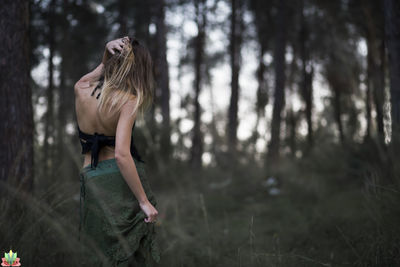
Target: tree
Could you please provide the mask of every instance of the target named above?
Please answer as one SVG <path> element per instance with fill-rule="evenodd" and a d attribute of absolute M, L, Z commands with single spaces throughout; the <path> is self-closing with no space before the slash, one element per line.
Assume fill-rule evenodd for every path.
<path fill-rule="evenodd" d="M 236 151 L 237 139 L 238 115 L 239 87 L 239 77 L 241 58 L 241 49 L 243 26 L 243 0 L 231 0 L 231 12 L 230 21 L 231 19 L 230 46 L 229 50 L 230 52 L 231 78 L 231 95 L 229 108 L 228 115 L 228 125 L 227 129 L 228 141 L 228 146 L 231 151 L 232 152 Z"/>
<path fill-rule="evenodd" d="M 157 86 L 161 93 L 161 111 L 163 120 L 162 121 L 161 146 L 161 150 L 164 160 L 168 161 L 170 157 L 171 153 L 171 145 L 170 138 L 171 134 L 170 119 L 170 107 L 169 103 L 170 99 L 169 76 L 169 71 L 167 59 L 167 28 L 165 22 L 165 14 L 166 10 L 165 4 L 165 0 L 158 0 L 157 4 L 156 25 L 157 32 L 156 33 L 156 41 L 157 45 L 156 54 L 155 66 L 156 72 Z"/>
<path fill-rule="evenodd" d="M 386 43 L 388 51 L 389 59 L 390 82 L 391 102 L 391 108 L 392 130 L 392 137 L 394 141 L 399 139 L 400 129 L 400 2 L 395 0 L 385 0 L 384 4 L 385 24 L 385 31 Z"/>
<path fill-rule="evenodd" d="M 119 26 L 118 33 L 118 34 L 120 37 L 124 36 L 128 34 L 128 28 L 127 23 L 128 17 L 127 13 L 129 9 L 128 8 L 127 1 L 125 0 L 122 0 L 118 1 L 118 16 L 117 18 Z"/>
<path fill-rule="evenodd" d="M 282 117 L 282 112 L 284 108 L 285 104 L 285 82 L 286 78 L 285 73 L 285 68 L 286 66 L 285 59 L 287 32 L 287 7 L 285 1 L 278 1 L 278 7 L 276 23 L 274 55 L 275 86 L 274 97 L 273 111 L 271 127 L 271 139 L 269 143 L 268 154 L 269 159 L 275 160 L 279 156 L 280 142 L 280 136 Z"/>
<path fill-rule="evenodd" d="M 19 0 L 5 0 L 0 6 L 0 41 L 2 45 L 0 52 L 0 102 L 2 127 L 0 127 L 0 134 L 1 142 L 0 148 L 2 152 L 0 158 L 0 180 L 3 182 L 8 181 L 12 184 L 17 185 L 24 190 L 31 192 L 33 188 L 33 130 L 34 132 L 33 121 L 32 95 L 30 84 L 30 67 L 29 16 L 30 6 L 29 1 Z"/>
<path fill-rule="evenodd" d="M 259 45 L 259 57 L 258 67 L 255 74 L 257 80 L 258 86 L 256 94 L 255 113 L 256 111 L 256 121 L 251 139 L 254 151 L 255 149 L 255 145 L 259 137 L 258 128 L 260 121 L 265 115 L 265 109 L 269 101 L 269 93 L 268 76 L 270 68 L 270 64 L 267 65 L 264 59 L 265 55 L 270 52 L 269 49 L 270 49 L 274 34 L 274 22 L 271 10 L 273 5 L 273 1 L 251 0 L 249 2 L 249 8 L 254 15 L 254 23 L 256 30 L 256 39 Z"/>
<path fill-rule="evenodd" d="M 192 139 L 192 143 L 190 161 L 191 165 L 197 168 L 202 167 L 203 141 L 202 133 L 200 128 L 201 120 L 201 107 L 199 101 L 199 97 L 202 85 L 202 71 L 204 56 L 204 52 L 206 36 L 207 12 L 206 4 L 206 0 L 195 0 L 195 21 L 198 30 L 197 35 L 194 40 L 194 48 L 195 52 L 194 59 L 194 68 L 195 72 L 194 85 L 195 93 L 194 104 L 195 108 L 194 113 L 194 123 Z"/>
<path fill-rule="evenodd" d="M 349 3 L 349 12 L 351 18 L 349 22 L 356 26 L 360 37 L 365 39 L 367 47 L 367 60 L 365 84 L 366 86 L 366 113 L 367 127 L 365 137 L 367 139 L 371 137 L 372 131 L 372 118 L 373 102 L 376 113 L 375 119 L 376 119 L 377 132 L 380 140 L 383 141 L 384 133 L 384 109 L 383 111 L 385 95 L 385 66 L 384 33 L 384 25 L 383 6 L 381 1 L 369 0 L 371 1 L 351 0 Z"/>
<path fill-rule="evenodd" d="M 48 45 L 49 49 L 48 66 L 48 86 L 46 95 L 47 103 L 47 108 L 45 116 L 44 138 L 43 153 L 43 174 L 46 176 L 52 173 L 53 164 L 48 164 L 51 159 L 50 155 L 51 149 L 49 142 L 49 137 L 54 135 L 54 71 L 54 66 L 53 61 L 55 50 L 55 10 L 56 2 L 55 0 L 51 0 L 50 4 L 49 4 L 47 13 L 48 27 L 49 27 L 47 35 Z"/>
<path fill-rule="evenodd" d="M 307 139 L 310 146 L 314 145 L 313 144 L 313 129 L 312 125 L 313 91 L 312 82 L 314 73 L 312 63 L 310 57 L 309 32 L 309 28 L 308 23 L 304 14 L 305 10 L 305 5 L 304 0 L 301 1 L 300 20 L 300 45 L 300 52 L 302 64 L 302 71 L 301 94 L 305 103 L 305 112 L 308 130 L 307 135 Z"/>

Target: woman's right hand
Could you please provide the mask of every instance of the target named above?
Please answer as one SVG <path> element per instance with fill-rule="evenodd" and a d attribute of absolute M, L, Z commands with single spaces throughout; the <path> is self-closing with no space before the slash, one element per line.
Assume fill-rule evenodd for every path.
<path fill-rule="evenodd" d="M 125 44 L 124 39 L 125 41 L 128 37 L 128 41 L 130 37 L 126 36 L 125 37 L 116 39 L 108 42 L 106 44 L 102 62 L 103 64 L 107 64 L 106 63 L 111 56 L 115 54 L 115 50 L 118 50 L 120 54 Z"/>
<path fill-rule="evenodd" d="M 125 44 L 126 44 L 126 40 L 130 41 L 128 36 L 124 36 L 126 37 L 116 39 L 108 42 L 106 45 L 106 50 L 110 52 L 111 54 L 115 54 L 114 49 L 116 49 L 120 52 L 122 51 Z"/>
<path fill-rule="evenodd" d="M 146 214 L 147 218 L 144 219 L 145 222 L 156 222 L 157 217 L 158 213 L 158 212 L 152 204 L 148 201 L 147 201 L 143 203 L 139 203 L 140 208 L 142 209 L 145 214 Z"/>
<path fill-rule="evenodd" d="M 121 52 L 123 48 L 124 42 L 123 44 L 122 39 L 118 39 L 110 41 L 106 44 L 105 50 L 114 55 L 115 53 L 114 49 L 119 51 Z"/>

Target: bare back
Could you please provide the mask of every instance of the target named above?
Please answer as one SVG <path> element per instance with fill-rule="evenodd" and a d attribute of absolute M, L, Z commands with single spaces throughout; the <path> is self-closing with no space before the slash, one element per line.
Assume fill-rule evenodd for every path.
<path fill-rule="evenodd" d="M 117 112 L 112 113 L 100 113 L 97 109 L 98 101 L 91 93 L 98 84 L 99 82 L 97 81 L 86 87 L 80 86 L 75 92 L 75 108 L 78 126 L 79 126 L 80 130 L 88 134 L 93 134 L 96 132 L 109 136 L 115 136 L 119 115 Z M 99 153 L 99 161 L 115 158 L 115 147 L 111 146 L 104 146 Z M 91 160 L 91 155 L 89 151 L 85 156 L 83 166 L 90 164 Z M 96 93 L 97 96 L 98 91 Z"/>

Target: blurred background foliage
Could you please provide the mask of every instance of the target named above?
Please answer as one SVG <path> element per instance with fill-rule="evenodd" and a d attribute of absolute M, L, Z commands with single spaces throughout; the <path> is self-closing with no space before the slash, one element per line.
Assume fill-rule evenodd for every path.
<path fill-rule="evenodd" d="M 400 5 L 397 0 L 292 0 L 129 0 L 3 0 L 0 9 L 0 66 L 1 151 L 0 174 L 1 182 L 0 249 L 17 251 L 23 266 L 78 266 L 80 259 L 77 236 L 79 217 L 79 170 L 83 165 L 76 124 L 73 87 L 76 81 L 99 64 L 107 41 L 127 35 L 135 36 L 149 48 L 153 57 L 156 82 L 154 105 L 143 119 L 138 120 L 135 130 L 135 143 L 146 162 L 148 178 L 157 197 L 159 216 L 157 229 L 162 250 L 161 266 L 400 266 L 400 197 L 398 157 L 399 150 L 400 100 Z"/>

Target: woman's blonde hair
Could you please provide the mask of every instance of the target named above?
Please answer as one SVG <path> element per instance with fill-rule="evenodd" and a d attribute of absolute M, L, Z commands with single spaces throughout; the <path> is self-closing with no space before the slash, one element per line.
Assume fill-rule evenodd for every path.
<path fill-rule="evenodd" d="M 149 51 L 134 38 L 130 38 L 131 41 L 126 43 L 121 53 L 117 52 L 109 58 L 105 64 L 104 76 L 100 79 L 104 79 L 98 105 L 99 112 L 104 111 L 108 108 L 108 111 L 119 112 L 124 104 L 131 99 L 135 99 L 136 103 L 135 107 L 132 111 L 131 116 L 137 112 L 143 116 L 146 109 L 150 107 L 153 101 L 154 89 L 153 62 Z"/>

